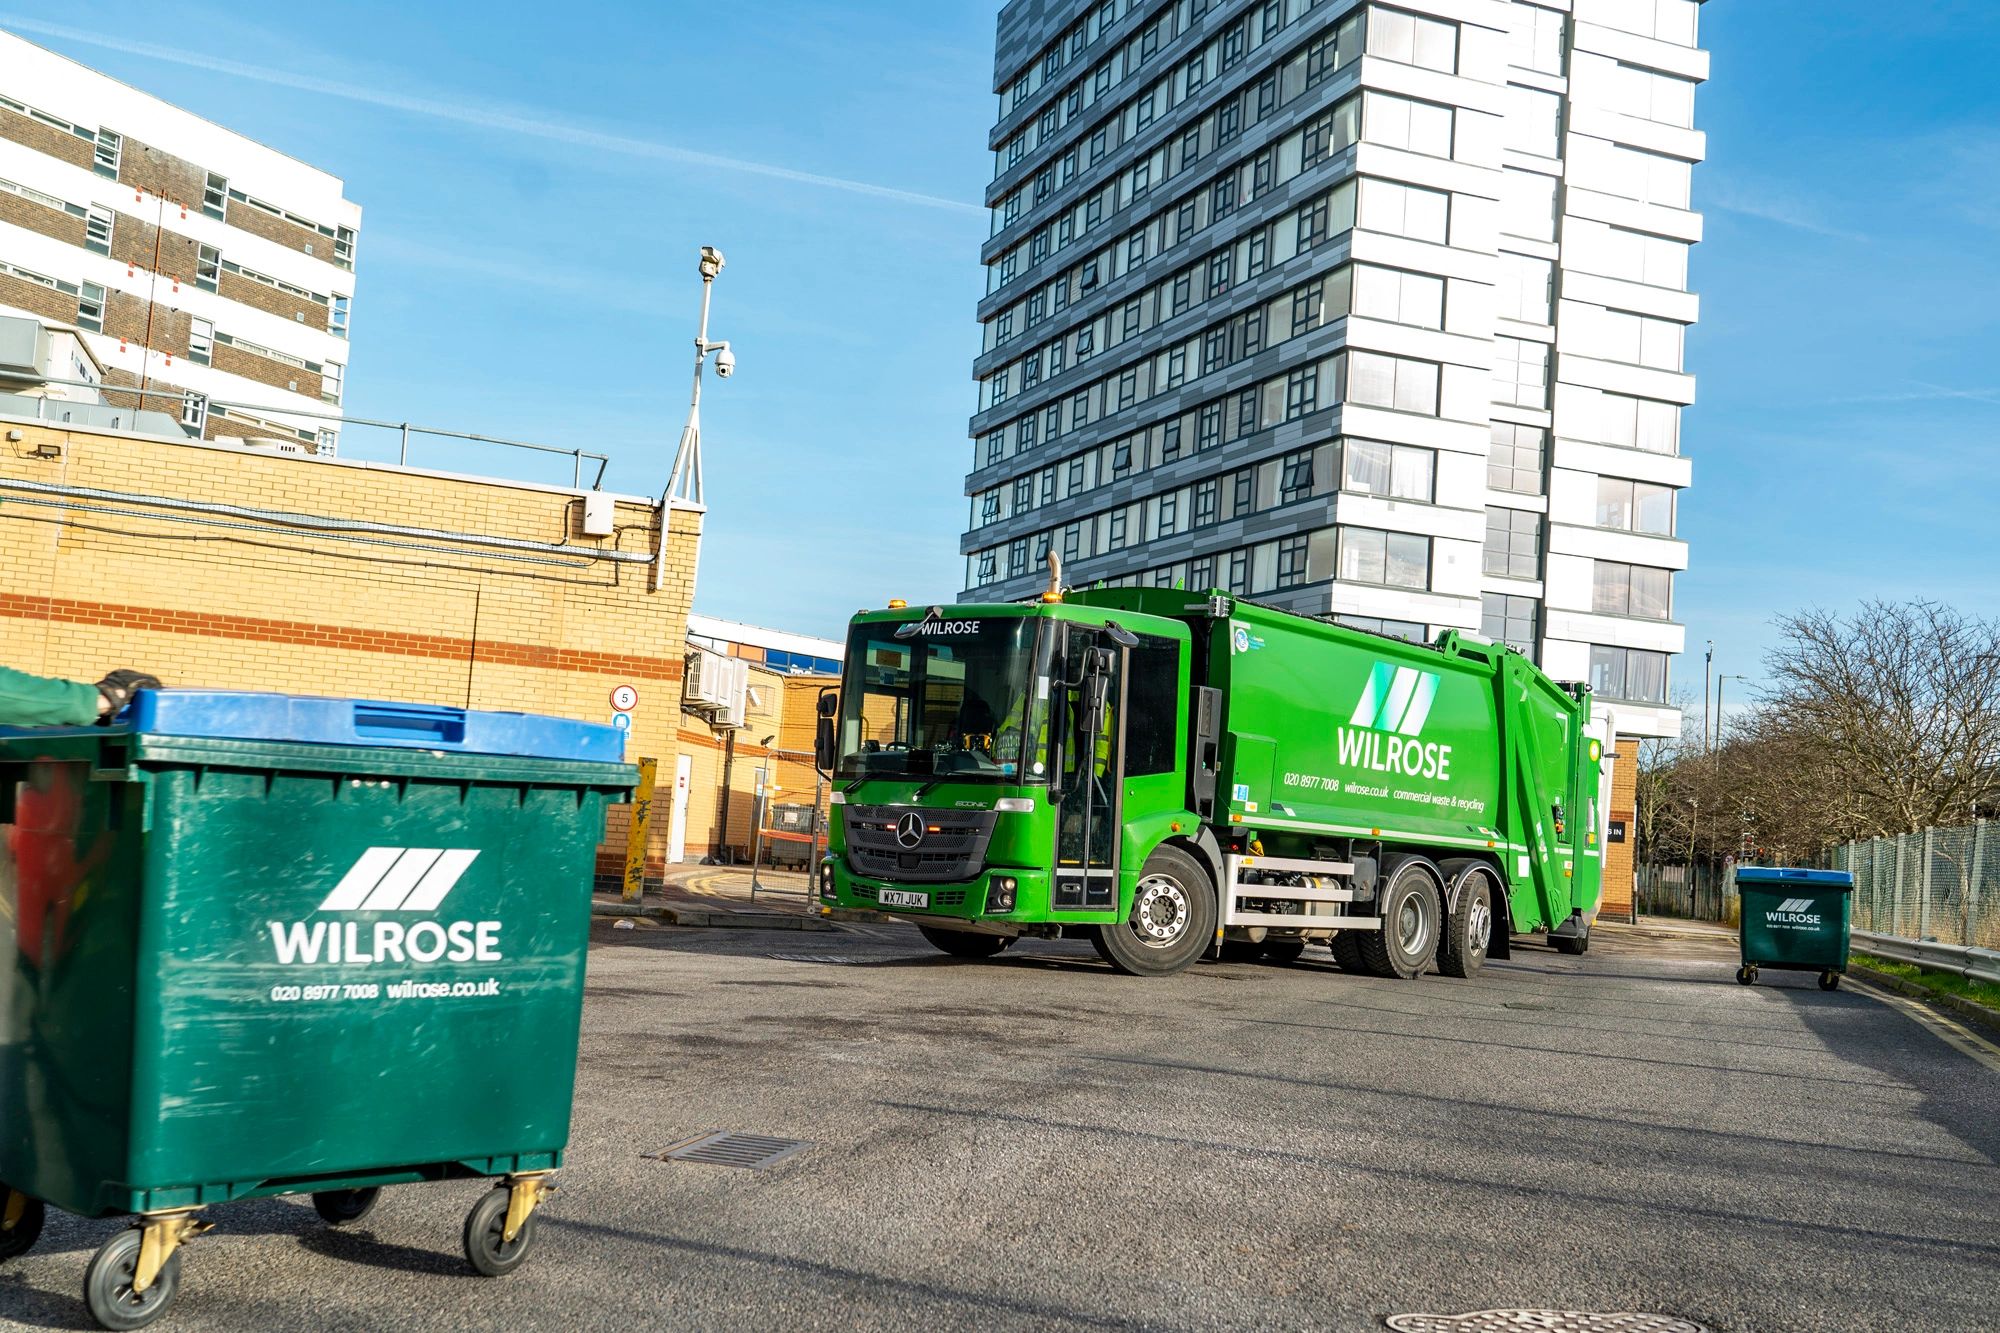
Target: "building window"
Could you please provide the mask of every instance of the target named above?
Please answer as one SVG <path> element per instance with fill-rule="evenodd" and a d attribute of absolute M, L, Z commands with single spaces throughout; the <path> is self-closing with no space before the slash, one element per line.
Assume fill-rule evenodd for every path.
<path fill-rule="evenodd" d="M 1287 589 L 1304 585 L 1308 576 L 1308 536 L 1296 535 L 1279 541 L 1277 548 L 1276 575 L 1276 588 Z"/>
<path fill-rule="evenodd" d="M 1509 23 L 1509 62 L 1517 67 L 1556 75 L 1564 73 L 1564 14 L 1515 0 L 1510 6 Z"/>
<path fill-rule="evenodd" d="M 1372 56 L 1446 73 L 1455 73 L 1458 25 L 1377 7 L 1370 12 L 1367 22 L 1367 52 Z"/>
<path fill-rule="evenodd" d="M 101 127 L 96 134 L 93 167 L 97 174 L 114 179 L 118 177 L 122 155 L 122 135 Z"/>
<path fill-rule="evenodd" d="M 1003 460 L 1005 456 L 1005 430 L 995 430 L 986 437 L 985 460 L 986 465 L 993 465 Z"/>
<path fill-rule="evenodd" d="M 198 434 L 204 430 L 208 412 L 208 398 L 204 395 L 190 391 L 183 396 L 180 418 L 181 423 Z"/>
<path fill-rule="evenodd" d="M 1679 409 L 1675 404 L 1606 393 L 1599 396 L 1603 442 L 1617 446 L 1635 448 L 1654 453 L 1672 455 L 1678 452 Z"/>
<path fill-rule="evenodd" d="M 331 299 L 329 313 L 329 330 L 334 336 L 346 338 L 348 334 L 350 298 L 343 295 L 334 295 Z"/>
<path fill-rule="evenodd" d="M 993 581 L 996 577 L 997 555 L 996 550 L 987 550 L 980 553 L 978 559 L 977 575 L 982 583 Z"/>
<path fill-rule="evenodd" d="M 1552 176 L 1509 168 L 1503 171 L 1500 186 L 1500 222 L 1504 234 L 1548 242 L 1554 240 L 1555 205 L 1557 180 Z"/>
<path fill-rule="evenodd" d="M 1344 581 L 1417 589 L 1428 589 L 1431 549 L 1430 538 L 1417 534 L 1389 532 L 1364 528 L 1342 527 L 1339 539 L 1339 577 Z"/>
<path fill-rule="evenodd" d="M 1353 313 L 1360 316 L 1431 329 L 1441 329 L 1443 323 L 1444 279 L 1433 276 L 1358 264 L 1354 269 Z"/>
<path fill-rule="evenodd" d="M 1544 463 L 1548 432 L 1542 428 L 1504 422 L 1493 422 L 1491 428 L 1487 475 L 1488 486 L 1492 489 L 1530 495 L 1543 494 Z"/>
<path fill-rule="evenodd" d="M 1219 521 L 1220 497 L 1220 478 L 1211 478 L 1196 484 L 1194 488 L 1193 525 L 1198 528 L 1210 526 Z"/>
<path fill-rule="evenodd" d="M 1696 43 L 1698 0 L 1632 0 L 1629 4 L 1609 8 L 1601 20 L 1609 26 L 1640 35 L 1685 46 L 1692 46 Z"/>
<path fill-rule="evenodd" d="M 204 213 L 216 219 L 224 219 L 226 212 L 228 189 L 227 179 L 219 174 L 211 172 L 206 177 L 201 207 Z"/>
<path fill-rule="evenodd" d="M 342 397 L 343 366 L 339 363 L 326 362 L 322 370 L 322 398 L 325 402 L 336 405 L 340 404 Z"/>
<path fill-rule="evenodd" d="M 1314 492 L 1314 473 L 1313 450 L 1308 448 L 1289 453 L 1281 459 L 1279 495 L 1279 504 L 1287 504 L 1310 498 Z"/>
<path fill-rule="evenodd" d="M 1562 99 L 1558 94 L 1511 85 L 1506 91 L 1509 101 L 1504 119 L 1504 143 L 1508 148 L 1543 158 L 1554 159 L 1560 155 L 1560 142 Z"/>
<path fill-rule="evenodd" d="M 111 210 L 98 206 L 91 206 L 86 215 L 85 248 L 100 254 L 109 255 L 111 251 L 114 216 Z"/>
<path fill-rule="evenodd" d="M 1363 137 L 1370 142 L 1436 157 L 1449 158 L 1452 154 L 1453 113 L 1450 108 L 1369 91 L 1365 99 Z"/>
<path fill-rule="evenodd" d="M 996 491 L 985 494 L 980 500 L 979 521 L 982 526 L 997 522 L 1001 517 L 1001 495 Z"/>
<path fill-rule="evenodd" d="M 105 306 L 105 289 L 97 284 L 85 282 L 80 284 L 80 291 L 77 323 L 80 328 L 94 332 L 102 332 Z"/>
<path fill-rule="evenodd" d="M 1023 574 L 1027 570 L 1028 556 L 1028 543 L 1024 538 L 1010 543 L 1008 554 L 1009 577 Z"/>
<path fill-rule="evenodd" d="M 1040 505 L 1047 506 L 1053 504 L 1057 498 L 1057 476 L 1055 468 L 1051 466 L 1040 471 Z"/>
<path fill-rule="evenodd" d="M 1594 692 L 1607 699 L 1656 704 L 1667 702 L 1667 653 L 1607 646 L 1592 645 L 1590 659 L 1591 686 Z"/>
<path fill-rule="evenodd" d="M 1359 223 L 1365 229 L 1440 244 L 1447 241 L 1450 195 L 1445 192 L 1373 179 L 1360 182 Z"/>
<path fill-rule="evenodd" d="M 1344 626 L 1409 642 L 1421 644 L 1429 642 L 1426 627 L 1423 623 L 1345 614 L 1335 616 L 1336 622 Z"/>
<path fill-rule="evenodd" d="M 214 341 L 214 327 L 211 321 L 197 318 L 190 321 L 188 352 L 188 360 L 203 365 L 211 364 Z"/>
<path fill-rule="evenodd" d="M 1249 551 L 1240 548 L 1229 553 L 1228 590 L 1232 595 L 1243 595 L 1249 592 L 1249 574 L 1250 566 Z"/>
<path fill-rule="evenodd" d="M 1433 499 L 1436 452 L 1426 448 L 1362 440 L 1349 440 L 1344 443 L 1345 490 L 1390 498 L 1429 502 Z"/>
<path fill-rule="evenodd" d="M 1014 479 L 1013 488 L 1013 509 L 1016 514 L 1025 512 L 1033 507 L 1033 479 L 1029 475 Z"/>
<path fill-rule="evenodd" d="M 1676 372 L 1682 369 L 1685 326 L 1675 321 L 1611 310 L 1596 313 L 1594 320 L 1597 336 L 1591 340 L 1593 353 L 1607 359 Z"/>
<path fill-rule="evenodd" d="M 1319 378 L 1318 367 L 1316 363 L 1289 374 L 1286 381 L 1286 420 L 1294 420 L 1316 411 L 1319 404 Z"/>
<path fill-rule="evenodd" d="M 1596 524 L 1601 527 L 1658 535 L 1672 535 L 1674 490 L 1658 484 L 1601 476 L 1598 480 L 1596 512 Z"/>
<path fill-rule="evenodd" d="M 1489 575 L 1530 580 L 1539 578 L 1542 516 L 1534 512 L 1493 507 L 1486 509 L 1487 525 L 1483 561 L 1484 572 Z"/>
<path fill-rule="evenodd" d="M 1498 280 L 1496 292 L 1496 314 L 1501 317 L 1539 325 L 1550 325 L 1553 288 L 1553 264 L 1549 260 L 1503 252 L 1499 256 Z"/>
<path fill-rule="evenodd" d="M 221 265 L 219 250 L 213 246 L 199 245 L 194 285 L 203 290 L 214 292 L 218 290 Z"/>
<path fill-rule="evenodd" d="M 1548 405 L 1548 366 L 1550 349 L 1547 344 L 1506 337 L 1495 337 L 1496 365 L 1493 379 L 1492 398 L 1494 402 L 1536 409 L 1546 409 Z"/>
<path fill-rule="evenodd" d="M 1483 593 L 1481 634 L 1495 642 L 1502 643 L 1533 660 L 1536 655 L 1538 604 L 1533 598 L 1503 593 Z"/>
<path fill-rule="evenodd" d="M 1600 614 L 1621 615 L 1653 620 L 1667 620 L 1670 614 L 1670 570 L 1599 560 L 1593 564 L 1593 611 Z"/>
<path fill-rule="evenodd" d="M 1371 353 L 1352 352 L 1349 356 L 1348 400 L 1353 403 L 1436 416 L 1438 409 L 1439 364 Z"/>
<path fill-rule="evenodd" d="M 1161 496 L 1156 500 L 1157 528 L 1156 536 L 1161 537 L 1173 536 L 1178 530 L 1179 491 L 1174 491 Z"/>

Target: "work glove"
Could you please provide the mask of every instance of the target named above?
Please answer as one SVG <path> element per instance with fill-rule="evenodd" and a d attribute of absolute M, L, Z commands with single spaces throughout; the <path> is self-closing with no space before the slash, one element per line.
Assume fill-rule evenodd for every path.
<path fill-rule="evenodd" d="M 141 689 L 161 689 L 163 684 L 157 677 L 144 672 L 121 668 L 109 673 L 96 685 L 107 707 L 100 717 L 106 721 L 116 716 L 129 701 L 133 693 Z"/>

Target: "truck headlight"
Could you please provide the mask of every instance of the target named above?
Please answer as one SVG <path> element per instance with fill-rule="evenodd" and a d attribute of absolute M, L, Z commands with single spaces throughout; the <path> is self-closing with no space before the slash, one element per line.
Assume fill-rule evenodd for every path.
<path fill-rule="evenodd" d="M 992 912 L 1009 912 L 1015 909 L 1019 881 L 1014 876 L 998 876 L 991 879 L 987 900 L 987 911 Z"/>
<path fill-rule="evenodd" d="M 836 898 L 836 888 L 833 859 L 829 857 L 820 863 L 818 890 L 820 897 L 828 899 Z"/>

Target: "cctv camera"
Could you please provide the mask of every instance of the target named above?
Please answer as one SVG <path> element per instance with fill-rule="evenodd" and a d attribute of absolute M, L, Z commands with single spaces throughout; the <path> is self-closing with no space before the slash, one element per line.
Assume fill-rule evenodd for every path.
<path fill-rule="evenodd" d="M 735 359 L 732 352 L 729 348 L 725 347 L 716 352 L 715 365 L 716 372 L 720 378 L 728 378 L 733 374 L 735 367 Z"/>

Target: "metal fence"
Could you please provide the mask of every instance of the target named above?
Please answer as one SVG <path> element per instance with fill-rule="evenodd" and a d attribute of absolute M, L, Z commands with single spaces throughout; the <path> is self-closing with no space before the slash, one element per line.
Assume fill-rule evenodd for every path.
<path fill-rule="evenodd" d="M 1727 873 L 1709 864 L 1681 865 L 1644 864 L 1636 868 L 1634 905 L 1638 914 L 1718 922 L 1735 923 L 1736 906 L 1733 883 Z"/>
<path fill-rule="evenodd" d="M 1933 829 L 1892 838 L 1852 842 L 1830 849 L 1829 866 L 1849 871 L 1854 877 L 1853 925 L 1858 929 L 1917 940 L 2000 949 L 2000 832 L 1993 821 L 1981 820 L 1975 825 Z"/>

